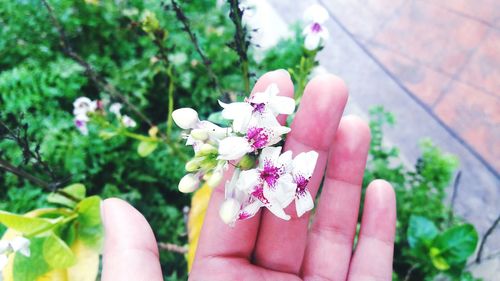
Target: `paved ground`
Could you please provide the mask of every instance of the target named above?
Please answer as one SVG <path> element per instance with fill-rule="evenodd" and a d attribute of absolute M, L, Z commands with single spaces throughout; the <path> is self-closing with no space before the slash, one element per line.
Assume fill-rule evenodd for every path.
<path fill-rule="evenodd" d="M 313 0 L 295 1 L 291 7 L 288 1 L 269 0 L 262 5 L 266 15 L 257 20 L 267 33 L 263 37 L 270 39 L 286 34 L 282 23 L 292 23 L 300 19 L 305 8 L 313 3 L 320 2 L 328 9 L 332 17 L 327 26 L 331 34 L 331 40 L 321 54 L 320 61 L 323 68 L 344 78 L 349 88 L 350 94 L 347 111 L 366 117 L 369 108 L 374 105 L 382 105 L 394 113 L 398 122 L 396 127 L 386 132 L 387 141 L 399 147 L 406 162 L 412 165 L 419 155 L 418 140 L 425 137 L 431 138 L 439 147 L 460 157 L 462 177 L 455 207 L 459 214 L 475 224 L 481 236 L 500 213 L 500 54 L 500 5 L 491 0 L 470 1 L 464 0 L 422 1 L 398 0 Z M 493 280 L 500 270 L 500 259 L 496 258 L 472 270 L 487 280 Z M 486 256 L 500 251 L 500 228 L 490 238 L 485 251 Z"/>

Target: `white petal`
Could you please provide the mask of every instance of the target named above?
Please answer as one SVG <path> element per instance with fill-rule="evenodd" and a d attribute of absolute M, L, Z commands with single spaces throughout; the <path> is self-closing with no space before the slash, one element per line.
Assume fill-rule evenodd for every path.
<path fill-rule="evenodd" d="M 306 49 L 310 50 L 314 50 L 318 48 L 320 43 L 321 38 L 318 34 L 314 33 L 308 33 L 310 34 L 306 35 L 304 45 Z"/>
<path fill-rule="evenodd" d="M 296 185 L 293 181 L 293 177 L 289 174 L 285 174 L 280 177 L 276 184 L 275 188 L 269 188 L 267 185 L 264 189 L 264 197 L 269 200 L 270 204 L 278 206 L 282 208 L 286 208 L 293 200 L 295 197 L 296 189 Z"/>
<path fill-rule="evenodd" d="M 18 252 L 25 256 L 29 257 L 30 255 L 30 247 L 29 249 L 30 244 L 30 240 L 27 239 L 23 237 L 17 237 L 10 241 L 10 244 L 14 252 Z"/>
<path fill-rule="evenodd" d="M 298 154 L 293 160 L 293 164 L 292 162 L 293 169 L 292 173 L 295 175 L 300 175 L 307 179 L 312 176 L 312 174 L 314 171 L 317 161 L 318 157 L 318 153 L 315 151 L 308 151 L 310 152 L 305 152 Z"/>
<path fill-rule="evenodd" d="M 263 168 L 264 166 L 264 162 L 267 161 L 271 161 L 272 163 L 276 163 L 279 158 L 279 156 L 281 152 L 281 147 L 267 147 L 262 150 L 262 151 L 259 158 L 259 168 Z"/>
<path fill-rule="evenodd" d="M 219 103 L 223 108 L 222 112 L 222 116 L 224 119 L 233 120 L 233 128 L 236 132 L 245 133 L 247 128 L 251 118 L 252 117 L 253 107 L 249 104 L 245 102 L 237 102 L 228 104 L 222 103 L 224 102 L 219 101 Z"/>
<path fill-rule="evenodd" d="M 329 40 L 330 36 L 328 29 L 324 26 L 322 26 L 322 28 L 320 32 L 318 34 L 323 41 L 323 43 L 328 40 Z"/>
<path fill-rule="evenodd" d="M 269 211 L 270 211 L 275 215 L 280 218 L 284 220 L 290 220 L 290 216 L 286 214 L 284 210 L 279 206 L 271 204 L 267 204 L 266 207 Z"/>
<path fill-rule="evenodd" d="M 222 220 L 224 223 L 229 225 L 234 224 L 234 223 L 237 219 L 239 214 L 241 205 L 240 204 L 237 200 L 230 198 L 224 201 L 221 205 L 221 206 L 219 210 L 219 215 Z"/>
<path fill-rule="evenodd" d="M 122 104 L 120 103 L 114 103 L 110 105 L 109 110 L 109 111 L 117 116 L 120 116 L 121 114 Z"/>
<path fill-rule="evenodd" d="M 219 142 L 219 147 L 218 149 L 219 155 L 218 159 L 227 160 L 236 160 L 242 157 L 253 150 L 246 138 L 240 137 L 227 137 Z"/>
<path fill-rule="evenodd" d="M 123 125 L 128 128 L 132 128 L 137 126 L 137 123 L 132 118 L 127 115 L 124 115 L 121 120 Z"/>
<path fill-rule="evenodd" d="M 208 134 L 212 140 L 219 140 L 223 138 L 228 136 L 231 132 L 231 128 L 223 128 L 211 122 L 207 121 L 200 121 L 197 127 L 207 130 Z"/>
<path fill-rule="evenodd" d="M 281 166 L 284 167 L 286 173 L 287 171 L 288 173 L 290 167 L 292 163 L 292 153 L 291 151 L 287 151 L 285 152 L 279 156 L 279 158 L 277 162 L 277 166 Z"/>
<path fill-rule="evenodd" d="M 83 96 L 78 98 L 73 102 L 74 109 L 75 108 L 86 107 L 90 107 L 91 102 L 93 102 L 88 98 Z"/>
<path fill-rule="evenodd" d="M 304 13 L 304 20 L 308 22 L 315 22 L 322 23 L 328 20 L 329 16 L 328 11 L 322 6 L 317 4 L 313 4 L 306 9 Z"/>
<path fill-rule="evenodd" d="M 255 215 L 263 205 L 259 200 L 252 200 L 250 201 L 246 201 L 239 213 L 239 220 L 245 220 L 255 216 Z"/>
<path fill-rule="evenodd" d="M 172 117 L 174 121 L 180 128 L 185 129 L 190 129 L 195 128 L 199 121 L 198 116 L 198 114 L 194 109 L 190 108 L 179 108 L 181 109 L 174 110 L 172 113 Z"/>
<path fill-rule="evenodd" d="M 306 189 L 303 194 L 299 195 L 295 198 L 295 202 L 297 214 L 298 217 L 302 216 L 305 212 L 312 210 L 314 206 L 314 203 L 312 198 L 311 195 L 307 189 Z"/>
<path fill-rule="evenodd" d="M 293 113 L 295 109 L 295 101 L 293 98 L 281 96 L 276 96 L 272 98 L 271 99 L 268 105 L 270 109 L 276 117 L 279 114 L 284 114 L 288 115 Z"/>
<path fill-rule="evenodd" d="M 250 169 L 252 170 L 241 171 L 237 182 L 236 185 L 238 189 L 248 194 L 249 193 L 259 184 L 259 173 L 257 169 Z"/>

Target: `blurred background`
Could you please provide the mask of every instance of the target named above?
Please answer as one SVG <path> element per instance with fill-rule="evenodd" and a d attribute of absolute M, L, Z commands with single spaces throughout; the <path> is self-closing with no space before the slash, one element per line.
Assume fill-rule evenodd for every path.
<path fill-rule="evenodd" d="M 62 203 L 48 197 L 67 185 L 78 183 L 85 185 L 87 195 L 98 195 L 102 198 L 119 197 L 131 203 L 142 212 L 151 224 L 161 248 L 161 259 L 165 280 L 186 280 L 189 248 L 194 249 L 200 221 L 192 223 L 193 209 L 198 211 L 190 196 L 177 192 L 177 182 L 184 174 L 184 159 L 191 156 L 189 150 L 178 146 L 181 132 L 168 124 L 170 107 L 194 107 L 205 119 L 218 110 L 217 99 L 229 101 L 241 97 L 262 73 L 279 68 L 290 70 L 297 90 L 304 80 L 322 72 L 331 72 L 345 80 L 350 93 L 346 112 L 357 114 L 370 122 L 373 138 L 364 183 L 376 178 L 388 179 L 395 186 L 398 202 L 398 225 L 393 280 L 497 280 L 500 273 L 500 100 L 500 2 L 492 0 L 324 0 L 280 1 L 276 0 L 232 1 L 200 0 L 191 1 L 93 0 L 0 0 L 0 190 L 0 210 L 21 214 Z M 329 12 L 329 18 L 323 25 L 331 33 L 323 48 L 311 52 L 303 47 L 304 11 L 313 4 L 320 4 Z M 56 270 L 36 250 L 40 257 L 35 267 L 28 259 L 14 257 L 14 274 L 5 280 L 38 280 Z M 76 128 L 73 102 L 82 95 L 102 104 L 86 123 L 88 135 Z M 71 223 L 53 231 L 71 248 L 78 239 L 79 224 Z M 107 109 L 115 102 L 123 104 L 122 114 L 128 114 L 138 125 L 127 127 Z M 239 27 L 235 7 L 240 7 L 243 25 Z M 0 235 L 10 227 L 0 218 Z M 23 273 L 22 268 L 37 268 L 30 276 Z"/>

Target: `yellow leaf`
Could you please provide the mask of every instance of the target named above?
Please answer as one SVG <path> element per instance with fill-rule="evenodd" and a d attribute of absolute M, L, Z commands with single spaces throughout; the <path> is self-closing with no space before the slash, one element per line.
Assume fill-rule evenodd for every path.
<path fill-rule="evenodd" d="M 72 244 L 71 249 L 75 256 L 77 261 L 74 265 L 67 269 L 55 270 L 49 272 L 40 277 L 35 281 L 95 281 L 97 277 L 99 268 L 99 252 L 91 248 L 85 246 L 79 238 Z M 3 272 L 4 281 L 13 281 L 13 267 L 14 255 L 10 255 L 8 263 Z M 8 229 L 1 239 L 11 240 L 17 236 L 21 235 L 20 233 L 11 229 Z M 37 209 L 24 215 L 28 217 L 36 217 L 44 213 L 45 209 Z"/>
<path fill-rule="evenodd" d="M 188 225 L 188 235 L 189 247 L 187 257 L 188 267 L 188 271 L 190 271 L 193 263 L 198 242 L 201 230 L 210 198 L 212 192 L 212 188 L 205 184 L 197 191 L 194 194 L 191 201 L 191 206 L 189 214 Z"/>

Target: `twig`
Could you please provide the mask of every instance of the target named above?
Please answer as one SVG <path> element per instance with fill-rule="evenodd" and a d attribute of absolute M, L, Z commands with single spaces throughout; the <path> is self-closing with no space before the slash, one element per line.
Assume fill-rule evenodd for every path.
<path fill-rule="evenodd" d="M 0 158 L 0 168 L 6 171 L 14 174 L 20 177 L 28 180 L 42 187 L 46 188 L 67 198 L 77 203 L 81 200 L 62 190 L 58 189 L 58 184 L 50 183 L 38 178 L 27 172 L 21 169 L 14 166 L 10 163 Z"/>
<path fill-rule="evenodd" d="M 450 225 L 454 217 L 454 208 L 457 196 L 458 196 L 458 188 L 460 183 L 462 171 L 458 171 L 454 181 L 452 194 L 451 198 L 449 215 L 448 220 L 448 222 Z"/>
<path fill-rule="evenodd" d="M 237 53 L 240 59 L 243 75 L 245 86 L 245 92 L 248 93 L 250 92 L 250 78 L 248 58 L 248 50 L 249 42 L 246 35 L 247 31 L 242 22 L 243 11 L 239 7 L 239 0 L 228 0 L 230 7 L 230 13 L 229 15 L 234 24 L 236 29 L 233 42 L 231 46 Z"/>
<path fill-rule="evenodd" d="M 204 65 L 211 79 L 215 89 L 222 95 L 225 94 L 221 88 L 217 77 L 211 66 L 212 62 L 203 52 L 196 36 L 193 32 L 190 26 L 189 21 L 184 12 L 182 8 L 175 0 L 171 0 L 172 6 L 177 18 L 183 25 L 183 29 L 188 35 L 195 48 L 196 52 L 198 53 L 201 58 Z"/>
<path fill-rule="evenodd" d="M 189 249 L 185 246 L 181 246 L 176 244 L 160 242 L 158 244 L 160 250 L 182 254 L 186 254 L 188 250 Z"/>
<path fill-rule="evenodd" d="M 416 264 L 414 265 L 408 270 L 406 276 L 405 274 L 405 278 L 404 281 L 409 281 L 412 273 L 413 273 L 413 271 L 419 266 Z"/>
<path fill-rule="evenodd" d="M 124 103 L 133 111 L 145 122 L 151 127 L 154 125 L 151 120 L 140 111 L 134 104 L 130 102 L 128 98 L 117 90 L 114 86 L 107 82 L 104 78 L 100 76 L 98 72 L 86 61 L 73 50 L 70 45 L 64 30 L 60 23 L 55 15 L 54 11 L 50 5 L 46 0 L 41 0 L 47 11 L 53 24 L 56 28 L 58 32 L 59 36 L 59 43 L 63 51 L 66 55 L 74 60 L 84 68 L 86 74 L 89 78 L 97 87 L 103 91 L 107 92 L 116 98 L 120 99 Z"/>
<path fill-rule="evenodd" d="M 475 262 L 477 263 L 481 263 L 481 258 L 485 243 L 486 243 L 487 239 L 491 234 L 499 223 L 500 221 L 500 215 L 499 215 L 485 233 L 482 238 L 482 240 L 477 254 Z"/>

